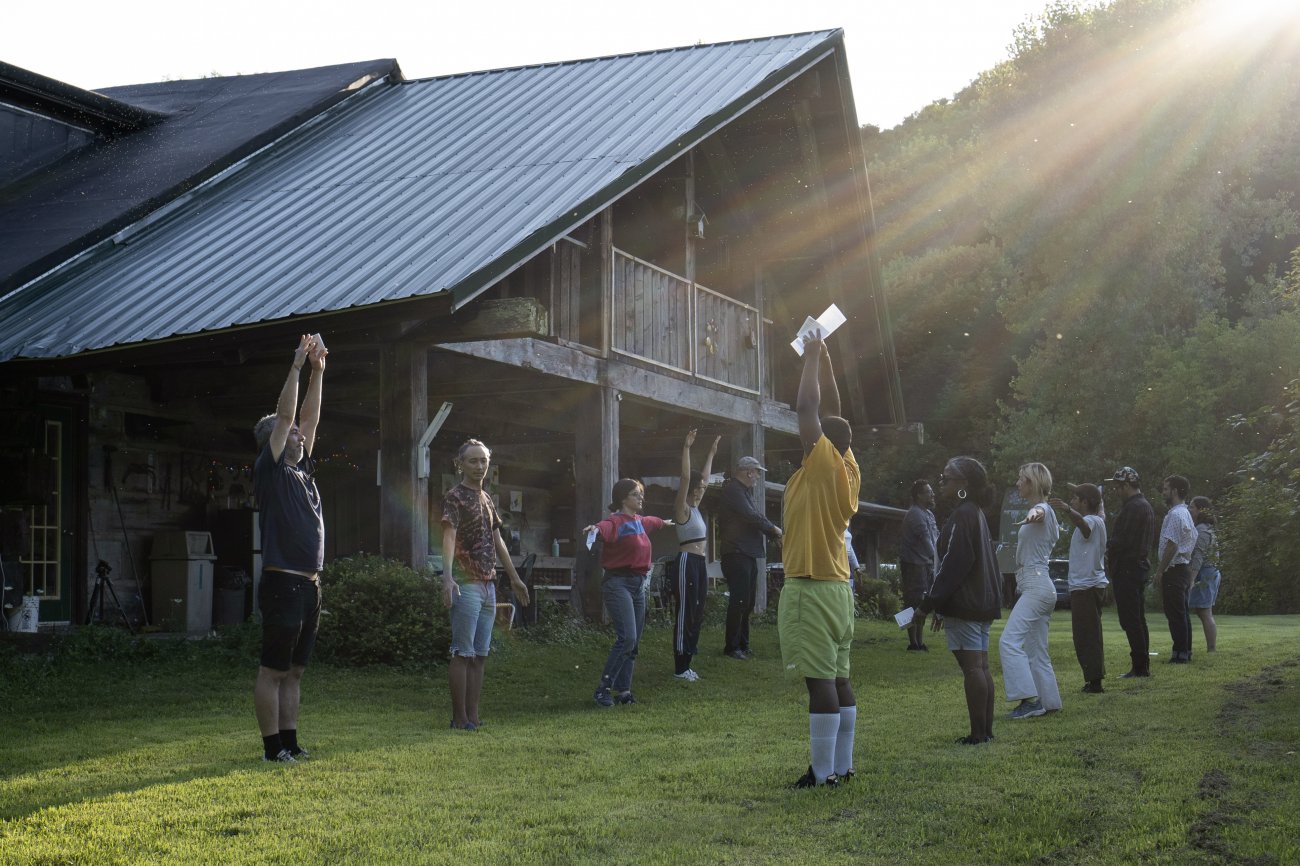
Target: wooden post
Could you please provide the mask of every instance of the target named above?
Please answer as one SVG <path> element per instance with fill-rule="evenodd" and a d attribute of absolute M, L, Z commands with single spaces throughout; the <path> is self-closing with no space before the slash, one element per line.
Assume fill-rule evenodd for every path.
<path fill-rule="evenodd" d="M 608 207 L 600 213 L 599 250 L 600 275 L 599 280 L 599 295 L 600 343 L 598 347 L 601 357 L 609 358 L 611 348 L 612 335 L 613 285 L 613 234 L 612 207 Z"/>
<path fill-rule="evenodd" d="M 696 274 L 696 239 L 694 230 L 696 205 L 695 200 L 695 185 L 694 156 L 693 150 L 685 155 L 686 175 L 684 179 L 684 264 L 683 275 L 689 286 L 688 290 L 687 311 L 688 320 L 686 326 L 688 336 L 687 365 L 691 373 L 699 374 L 701 365 L 699 361 L 699 333 L 696 325 L 698 292 L 695 284 Z"/>
<path fill-rule="evenodd" d="M 418 457 L 416 446 L 428 423 L 427 350 L 423 345 L 409 342 L 386 346 L 381 350 L 380 405 L 381 488 L 380 493 L 380 555 L 403 561 L 416 568 L 424 567 L 429 548 L 429 494 L 428 479 L 418 479 Z"/>
<path fill-rule="evenodd" d="M 602 617 L 601 574 L 599 563 L 586 550 L 582 528 L 607 516 L 609 500 L 618 477 L 619 427 L 619 394 L 605 385 L 592 388 L 587 388 L 576 414 L 575 441 L 575 525 L 572 532 L 577 544 L 573 591 L 573 599 L 581 599 L 581 611 L 587 619 L 598 620 Z"/>
<path fill-rule="evenodd" d="M 875 523 L 864 529 L 856 536 L 856 540 L 862 542 L 858 546 L 862 548 L 862 553 L 858 556 L 859 564 L 866 567 L 868 576 L 874 579 L 880 579 L 880 568 L 879 531 Z"/>

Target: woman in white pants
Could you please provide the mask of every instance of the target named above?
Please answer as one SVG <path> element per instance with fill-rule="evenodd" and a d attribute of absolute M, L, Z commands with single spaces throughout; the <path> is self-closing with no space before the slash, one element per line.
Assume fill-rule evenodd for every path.
<path fill-rule="evenodd" d="M 999 642 L 1006 699 L 1020 702 L 1010 715 L 1012 719 L 1030 718 L 1061 709 L 1062 701 L 1048 651 L 1048 626 L 1056 601 L 1056 594 L 1047 565 L 1059 534 L 1058 522 L 1054 511 L 1045 503 L 1052 486 L 1051 474 L 1042 463 L 1029 463 L 1020 468 L 1016 489 L 1031 507 L 1019 529 L 1017 548 L 1017 590 L 1019 595 Z"/>

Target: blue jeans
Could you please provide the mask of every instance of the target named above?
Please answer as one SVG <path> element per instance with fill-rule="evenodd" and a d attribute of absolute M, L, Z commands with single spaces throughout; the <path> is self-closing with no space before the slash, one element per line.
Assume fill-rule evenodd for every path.
<path fill-rule="evenodd" d="M 640 640 L 644 629 L 646 601 L 646 577 L 642 575 L 612 575 L 607 572 L 602 583 L 602 596 L 617 636 L 609 655 L 603 672 L 602 685 L 609 686 L 617 693 L 630 690 Z"/>
<path fill-rule="evenodd" d="M 488 582 L 467 582 L 459 586 L 459 591 L 451 609 L 452 637 L 450 651 L 451 655 L 469 658 L 488 656 L 490 651 L 496 600 L 495 584 Z"/>

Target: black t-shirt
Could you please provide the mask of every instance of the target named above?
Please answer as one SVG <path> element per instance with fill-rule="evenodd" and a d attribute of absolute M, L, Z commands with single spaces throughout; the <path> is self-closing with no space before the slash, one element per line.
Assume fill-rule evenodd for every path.
<path fill-rule="evenodd" d="M 323 513 L 319 492 L 311 474 L 315 465 L 307 455 L 296 465 L 288 463 L 283 450 L 278 461 L 272 458 L 269 442 L 257 457 L 254 468 L 254 489 L 258 504 L 262 546 L 263 566 L 309 572 L 319 571 L 323 567 L 324 547 Z"/>

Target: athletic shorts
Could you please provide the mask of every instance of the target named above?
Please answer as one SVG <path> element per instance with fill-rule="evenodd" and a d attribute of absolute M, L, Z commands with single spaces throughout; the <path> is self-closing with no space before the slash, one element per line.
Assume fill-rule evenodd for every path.
<path fill-rule="evenodd" d="M 268 569 L 262 572 L 258 590 L 258 605 L 262 620 L 263 642 L 260 665 L 278 671 L 288 671 L 294 666 L 303 667 L 307 665 L 313 650 L 319 626 L 321 609 L 321 592 L 319 582 L 302 576 Z"/>
<path fill-rule="evenodd" d="M 964 620 L 949 616 L 944 618 L 944 627 L 949 651 L 977 651 L 988 652 L 991 621 L 974 621 Z"/>
<path fill-rule="evenodd" d="M 783 662 L 787 674 L 816 679 L 848 678 L 850 670 L 849 656 L 854 630 L 854 608 L 852 591 L 847 581 L 829 581 L 787 578 L 782 589 L 778 609 L 778 629 Z"/>

